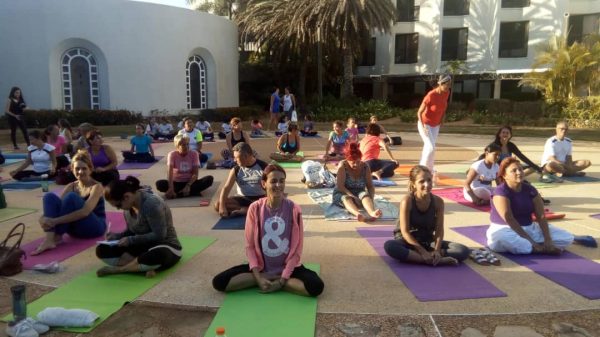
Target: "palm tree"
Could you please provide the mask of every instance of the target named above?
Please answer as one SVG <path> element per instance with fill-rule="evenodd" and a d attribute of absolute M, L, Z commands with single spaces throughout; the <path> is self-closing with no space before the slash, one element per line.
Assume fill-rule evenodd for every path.
<path fill-rule="evenodd" d="M 463 60 L 449 60 L 444 63 L 443 67 L 447 73 L 451 74 L 451 88 L 453 88 L 455 77 L 458 74 L 468 73 L 469 72 L 469 68 L 465 61 Z M 450 95 L 450 102 L 454 101 L 453 100 L 453 95 Z"/>
<path fill-rule="evenodd" d="M 260 45 L 287 46 L 286 49 L 298 52 L 308 52 L 317 42 L 319 27 L 321 40 L 326 42 L 325 49 L 330 56 L 339 55 L 340 49 L 343 61 L 343 74 L 342 97 L 353 95 L 353 67 L 354 59 L 363 48 L 373 32 L 390 32 L 395 10 L 391 0 L 250 0 L 245 11 L 239 15 L 238 22 L 242 31 L 242 36 L 251 36 Z"/>

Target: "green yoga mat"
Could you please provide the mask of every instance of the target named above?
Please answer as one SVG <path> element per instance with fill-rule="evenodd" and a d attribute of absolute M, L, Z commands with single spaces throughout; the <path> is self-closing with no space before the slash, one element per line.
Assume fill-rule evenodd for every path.
<path fill-rule="evenodd" d="M 121 308 L 125 303 L 133 301 L 157 284 L 191 258 L 214 242 L 215 238 L 201 237 L 180 237 L 179 239 L 183 247 L 183 255 L 180 261 L 174 267 L 158 273 L 154 278 L 146 278 L 143 273 L 135 274 L 122 274 L 106 276 L 99 279 L 96 275 L 96 269 L 76 277 L 62 286 L 27 305 L 28 316 L 35 317 L 39 312 L 48 307 L 77 308 L 91 310 L 100 316 L 93 326 L 88 328 L 56 328 L 59 330 L 71 332 L 89 332 Z M 2 321 L 8 321 L 12 319 L 12 313 L 3 317 Z M 98 264 L 98 268 L 102 265 Z"/>
<path fill-rule="evenodd" d="M 8 208 L 0 209 L 0 222 L 16 218 L 25 215 L 32 213 L 37 211 L 37 209 L 23 208 L 18 208 L 6 207 Z"/>
<path fill-rule="evenodd" d="M 228 336 L 255 336 L 268 337 L 272 336 L 303 337 L 314 336 L 316 320 L 317 298 L 298 295 L 283 291 L 266 294 L 259 293 L 257 287 L 244 290 L 228 293 L 210 326 L 205 333 L 204 337 L 213 337 L 217 327 L 224 327 Z M 304 264 L 307 268 L 319 272 L 319 264 Z"/>
<path fill-rule="evenodd" d="M 281 166 L 283 168 L 301 168 L 302 163 L 300 162 L 277 162 L 277 164 Z"/>
<path fill-rule="evenodd" d="M 545 183 L 537 181 L 532 181 L 531 184 L 533 186 L 537 189 L 554 188 L 559 186 L 559 183 Z"/>

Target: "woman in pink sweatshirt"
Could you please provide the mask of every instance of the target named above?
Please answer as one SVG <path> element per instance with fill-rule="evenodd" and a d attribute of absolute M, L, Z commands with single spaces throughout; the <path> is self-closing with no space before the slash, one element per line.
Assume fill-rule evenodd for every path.
<path fill-rule="evenodd" d="M 266 192 L 266 197 L 259 199 L 249 206 L 245 224 L 246 254 L 249 263 L 233 267 L 217 275 L 213 280 L 213 287 L 219 291 L 233 291 L 258 286 L 261 292 L 267 293 L 283 290 L 307 296 L 318 296 L 323 291 L 324 285 L 317 273 L 304 267 L 301 263 L 301 258 L 303 243 L 303 225 L 300 207 L 285 197 L 284 193 L 286 176 L 284 169 L 278 165 L 270 164 L 264 170 L 261 182 Z"/>

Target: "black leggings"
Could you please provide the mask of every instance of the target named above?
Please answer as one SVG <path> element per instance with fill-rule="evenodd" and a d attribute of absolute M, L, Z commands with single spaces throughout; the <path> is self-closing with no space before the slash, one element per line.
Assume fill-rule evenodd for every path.
<path fill-rule="evenodd" d="M 377 170 L 382 170 L 381 178 L 385 178 L 394 176 L 394 171 L 398 166 L 395 161 L 387 160 L 374 159 L 366 161 L 365 162 L 372 172 L 379 171 Z"/>
<path fill-rule="evenodd" d="M 142 153 L 136 153 L 129 151 L 123 151 L 122 153 L 125 162 L 134 162 L 147 163 L 151 163 L 156 161 L 155 157 L 151 155 L 152 154 L 148 152 Z"/>
<path fill-rule="evenodd" d="M 123 254 L 127 253 L 132 256 L 137 258 L 138 263 L 149 270 L 162 270 L 170 268 L 180 260 L 181 256 L 174 253 L 172 249 L 163 245 L 149 244 L 151 245 L 139 245 L 123 247 L 119 246 L 112 246 L 101 244 L 96 247 L 96 256 L 105 262 L 110 265 L 115 265 Z M 176 251 L 181 252 L 181 247 L 172 247 Z M 153 268 L 153 266 L 158 266 L 157 268 Z"/>
<path fill-rule="evenodd" d="M 21 115 L 21 119 L 18 119 L 12 116 L 7 116 L 7 117 L 11 132 L 10 135 L 14 147 L 17 147 L 16 136 L 16 130 L 18 126 L 21 130 L 23 134 L 25 140 L 28 146 L 30 145 L 30 141 L 27 129 L 25 123 L 24 118 L 25 117 Z"/>
<path fill-rule="evenodd" d="M 99 182 L 104 186 L 108 185 L 111 181 L 120 179 L 119 171 L 116 169 L 106 171 L 102 172 L 93 172 L 91 176 L 92 176 L 92 178 Z"/>
<path fill-rule="evenodd" d="M 317 273 L 300 265 L 293 270 L 291 277 L 299 280 L 303 282 L 305 288 L 309 295 L 315 297 L 321 294 L 324 288 L 324 284 L 323 282 Z M 235 266 L 220 273 L 213 278 L 213 286 L 216 290 L 224 292 L 232 278 L 240 274 L 246 273 L 251 274 L 249 264 L 240 264 L 242 265 Z"/>
<path fill-rule="evenodd" d="M 413 246 L 409 244 L 403 239 L 395 239 L 393 240 L 389 240 L 385 242 L 384 247 L 385 252 L 391 257 L 403 262 L 407 260 L 410 250 L 415 251 Z M 470 252 L 469 248 L 461 244 L 447 241 L 442 241 L 442 256 L 447 256 L 452 257 L 461 262 L 468 258 Z M 431 250 L 431 246 L 424 245 L 424 248 Z"/>
<path fill-rule="evenodd" d="M 189 196 L 201 196 L 201 192 L 207 189 L 212 185 L 214 180 L 213 176 L 209 175 L 201 178 L 195 181 L 190 187 L 190 192 Z M 173 182 L 174 190 L 178 197 L 183 197 L 183 194 L 181 192 L 187 184 L 187 182 Z M 168 180 L 163 179 L 156 182 L 156 186 L 157 190 L 164 193 L 168 190 L 169 186 Z"/>

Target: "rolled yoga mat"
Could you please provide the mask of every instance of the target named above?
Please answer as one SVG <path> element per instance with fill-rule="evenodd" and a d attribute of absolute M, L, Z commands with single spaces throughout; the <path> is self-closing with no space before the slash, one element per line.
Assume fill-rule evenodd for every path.
<path fill-rule="evenodd" d="M 160 161 L 165 156 L 155 156 L 156 161 L 151 163 L 128 162 L 124 162 L 120 164 L 117 168 L 117 170 L 122 170 L 143 169 L 148 169 Z"/>
<path fill-rule="evenodd" d="M 539 255 L 541 254 L 518 255 L 507 253 L 503 253 L 502 255 L 520 265 L 528 268 L 534 272 L 576 293 L 589 299 L 600 299 L 600 264 L 570 252 L 566 251 L 559 256 Z M 489 225 L 482 225 L 480 226 L 456 227 L 451 229 L 477 242 L 483 246 L 487 246 L 486 232 Z"/>
<path fill-rule="evenodd" d="M 215 238 L 201 237 L 191 237 L 181 236 L 179 239 L 183 247 L 181 260 L 174 267 L 158 272 L 153 278 L 146 278 L 144 273 L 111 275 L 100 278 L 96 276 L 96 269 L 102 266 L 101 261 L 95 261 L 96 267 L 91 271 L 78 276 L 51 292 L 26 305 L 28 316 L 35 318 L 38 313 L 48 307 L 57 307 L 87 309 L 101 316 L 92 327 L 82 328 L 54 327 L 54 329 L 71 332 L 89 332 L 120 309 L 123 305 L 134 300 L 159 283 L 183 265 L 191 258 L 214 242 Z M 8 314 L 1 319 L 6 322 L 12 319 L 12 314 Z"/>
<path fill-rule="evenodd" d="M 442 266 L 436 267 L 405 263 L 400 262 L 388 256 L 384 249 L 384 243 L 393 238 L 393 232 L 394 226 L 382 226 L 378 227 L 358 227 L 357 230 L 360 235 L 367 240 L 392 271 L 405 285 L 420 302 L 484 298 L 503 297 L 508 296 L 464 263 L 454 266 Z"/>
<path fill-rule="evenodd" d="M 217 327 L 225 327 L 227 336 L 296 337 L 306 337 L 315 335 L 315 331 L 317 304 L 317 298 L 298 295 L 283 291 L 266 294 L 259 293 L 258 287 L 227 293 L 223 302 L 210 326 L 205 333 L 204 337 L 213 337 Z M 311 264 L 305 264 L 306 267 L 319 273 L 319 265 Z"/>
<path fill-rule="evenodd" d="M 87 239 L 74 238 L 66 234 L 63 237 L 63 243 L 56 246 L 56 248 L 46 251 L 39 255 L 30 255 L 43 241 L 44 237 L 36 239 L 21 246 L 21 249 L 25 251 L 27 258 L 22 258 L 23 269 L 32 269 L 37 264 L 47 264 L 54 261 L 61 262 L 93 246 L 95 246 L 98 240 L 104 240 L 104 236 Z M 122 212 L 106 212 L 107 222 L 111 224 L 110 232 L 121 232 L 125 230 L 126 226 L 125 220 Z"/>
<path fill-rule="evenodd" d="M 41 183 L 33 181 L 34 182 L 16 181 L 12 181 L 14 182 L 10 182 L 2 184 L 2 188 L 5 190 L 29 190 L 36 189 L 41 187 Z"/>

